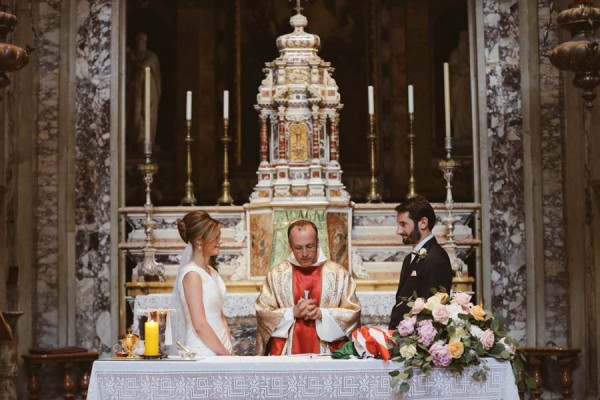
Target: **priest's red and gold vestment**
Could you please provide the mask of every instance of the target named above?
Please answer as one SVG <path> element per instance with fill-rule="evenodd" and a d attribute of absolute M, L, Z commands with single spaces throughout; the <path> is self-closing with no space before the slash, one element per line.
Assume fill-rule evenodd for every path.
<path fill-rule="evenodd" d="M 329 353 L 331 344 L 346 339 L 359 324 L 361 308 L 356 292 L 356 285 L 348 270 L 333 261 L 319 262 L 316 266 L 306 267 L 295 266 L 288 259 L 274 267 L 268 274 L 256 302 L 257 332 L 256 355 L 276 354 Z M 293 316 L 293 307 L 301 297 L 315 300 L 315 304 L 321 309 L 322 319 L 315 321 L 296 320 Z"/>

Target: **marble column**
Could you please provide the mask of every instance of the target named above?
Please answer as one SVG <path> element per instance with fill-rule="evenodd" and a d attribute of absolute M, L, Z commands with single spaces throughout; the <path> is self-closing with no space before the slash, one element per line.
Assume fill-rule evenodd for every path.
<path fill-rule="evenodd" d="M 568 328 L 569 300 L 568 290 L 569 286 L 565 242 L 564 188 L 563 155 L 564 149 L 563 138 L 564 114 L 563 81 L 559 70 L 552 66 L 548 58 L 540 55 L 541 126 L 542 160 L 542 200 L 544 220 L 543 235 L 544 246 L 545 292 L 545 335 L 547 340 L 551 340 L 559 346 L 567 346 Z M 546 43 L 542 42 L 550 16 L 550 0 L 540 0 L 538 4 L 540 48 L 540 54 L 550 51 L 560 42 L 559 29 L 555 23 L 549 29 Z"/>
<path fill-rule="evenodd" d="M 522 97 L 521 84 L 518 8 L 518 0 L 503 1 L 483 0 L 483 23 L 485 47 L 485 64 L 487 95 L 487 132 L 481 133 L 487 136 L 489 157 L 488 162 L 488 175 L 490 224 L 492 309 L 506 316 L 511 334 L 524 343 L 527 318 L 526 312 L 525 229 L 524 178 L 523 129 L 521 102 Z M 562 158 L 563 148 L 562 129 L 564 118 L 561 90 L 563 83 L 557 70 L 551 66 L 546 58 L 540 55 L 541 151 L 542 186 L 544 260 L 535 261 L 544 264 L 545 307 L 543 313 L 546 339 L 561 345 L 566 345 L 568 330 L 568 276 L 566 266 L 564 242 L 564 186 Z M 543 38 L 549 16 L 548 0 L 541 0 L 538 5 L 540 53 L 556 45 L 559 39 L 557 26 L 551 27 L 545 48 Z"/>
<path fill-rule="evenodd" d="M 489 157 L 488 161 L 489 191 L 489 206 L 490 228 L 489 232 L 492 300 L 491 308 L 506 317 L 510 332 L 516 339 L 524 341 L 526 324 L 526 290 L 524 224 L 523 126 L 521 111 L 521 99 L 519 57 L 519 33 L 517 0 L 499 2 L 495 0 L 483 0 L 483 24 L 485 48 L 485 66 L 487 93 L 487 132 L 482 132 L 487 138 Z"/>
<path fill-rule="evenodd" d="M 111 73 L 117 73 L 111 65 L 111 25 L 118 22 L 111 19 L 111 0 L 77 0 L 76 71 L 76 158 L 75 162 L 76 182 L 76 209 L 75 213 L 76 233 L 75 241 L 76 253 L 76 290 L 77 306 L 76 313 L 77 345 L 103 352 L 110 352 L 111 342 L 110 332 L 111 322 L 117 322 L 117 317 L 110 314 L 111 301 L 117 301 L 117 293 L 110 293 L 110 224 L 110 189 L 110 141 L 117 137 L 110 130 L 110 94 Z"/>
<path fill-rule="evenodd" d="M 37 150 L 36 171 L 37 206 L 34 211 L 38 228 L 37 233 L 35 277 L 35 290 L 36 328 L 34 341 L 40 346 L 58 346 L 58 268 L 57 264 L 58 254 L 58 199 L 58 147 L 59 125 L 58 121 L 59 83 L 59 63 L 60 59 L 59 42 L 61 0 L 48 0 L 38 2 L 38 24 L 37 63 L 39 84 L 37 94 L 37 132 L 35 145 Z M 21 23 L 26 20 L 20 17 Z"/>

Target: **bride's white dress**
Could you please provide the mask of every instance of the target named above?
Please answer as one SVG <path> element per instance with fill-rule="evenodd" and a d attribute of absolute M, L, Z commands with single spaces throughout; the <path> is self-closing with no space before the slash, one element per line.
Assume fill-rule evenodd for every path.
<path fill-rule="evenodd" d="M 193 262 L 191 262 L 179 268 L 182 268 L 175 283 L 178 287 L 181 305 L 185 319 L 185 344 L 191 352 L 195 352 L 199 356 L 209 356 L 215 354 L 200 338 L 197 334 L 192 323 L 185 295 L 185 290 L 183 286 L 183 279 L 189 273 L 198 273 L 202 280 L 203 296 L 203 300 L 207 321 L 223 344 L 227 350 L 232 351 L 232 345 L 226 327 L 223 323 L 222 318 L 222 312 L 226 291 L 226 287 L 224 282 L 220 275 L 212 267 L 210 274 L 204 269 Z"/>

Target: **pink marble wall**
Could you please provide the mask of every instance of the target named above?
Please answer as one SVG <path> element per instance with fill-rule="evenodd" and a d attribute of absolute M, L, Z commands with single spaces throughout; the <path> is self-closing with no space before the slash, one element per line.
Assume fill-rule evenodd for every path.
<path fill-rule="evenodd" d="M 249 232 L 250 244 L 250 275 L 253 277 L 266 275 L 268 271 L 272 246 L 273 234 L 273 218 L 272 213 L 262 213 L 258 214 L 250 214 L 249 218 L 250 234 Z"/>
<path fill-rule="evenodd" d="M 348 246 L 348 235 L 349 231 L 348 222 L 349 220 L 348 213 L 328 212 L 327 215 L 327 222 L 328 236 L 330 255 L 330 259 L 338 263 L 347 268 L 349 267 Z"/>

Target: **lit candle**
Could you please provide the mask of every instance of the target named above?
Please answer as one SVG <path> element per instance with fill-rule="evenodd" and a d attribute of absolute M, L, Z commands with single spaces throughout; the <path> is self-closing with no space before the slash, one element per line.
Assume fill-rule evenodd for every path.
<path fill-rule="evenodd" d="M 225 90 L 223 94 L 223 117 L 224 119 L 228 119 L 229 117 L 229 94 L 228 90 Z"/>
<path fill-rule="evenodd" d="M 151 109 L 150 111 L 151 101 L 150 87 L 151 73 L 151 67 L 145 67 L 145 94 L 144 101 L 145 107 L 144 106 L 145 115 L 144 113 L 145 121 L 145 143 L 151 143 L 150 124 L 150 117 Z"/>
<path fill-rule="evenodd" d="M 410 114 L 414 113 L 414 89 L 413 85 L 408 85 L 408 110 Z"/>
<path fill-rule="evenodd" d="M 159 356 L 159 329 L 158 322 L 154 321 L 149 321 L 145 323 L 145 356 Z"/>
<path fill-rule="evenodd" d="M 187 121 L 191 121 L 192 117 L 192 93 L 191 91 L 187 91 L 186 94 L 186 119 Z"/>
<path fill-rule="evenodd" d="M 368 113 L 371 115 L 375 114 L 374 113 L 374 90 L 373 86 L 368 86 Z"/>
<path fill-rule="evenodd" d="M 450 84 L 449 67 L 449 63 L 444 63 L 443 67 L 444 75 L 444 94 L 445 116 L 445 129 L 446 137 L 451 138 L 451 124 L 450 93 Z"/>

